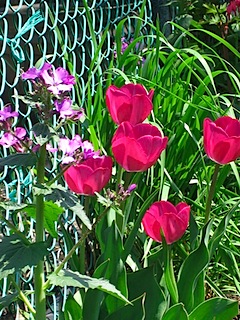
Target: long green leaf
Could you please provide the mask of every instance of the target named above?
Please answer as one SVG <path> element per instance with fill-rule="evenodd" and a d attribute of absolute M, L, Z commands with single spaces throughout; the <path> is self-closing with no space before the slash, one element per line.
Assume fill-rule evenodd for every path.
<path fill-rule="evenodd" d="M 238 302 L 236 301 L 231 300 L 222 298 L 213 298 L 206 301 L 201 304 L 195 309 L 193 310 L 189 316 L 189 320 L 232 320 L 238 313 Z"/>

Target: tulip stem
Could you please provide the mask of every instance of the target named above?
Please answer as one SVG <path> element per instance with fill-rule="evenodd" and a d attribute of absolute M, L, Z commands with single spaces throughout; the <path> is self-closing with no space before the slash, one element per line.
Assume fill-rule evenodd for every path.
<path fill-rule="evenodd" d="M 178 302 L 179 297 L 178 294 L 178 290 L 174 273 L 172 258 L 171 245 L 168 245 L 163 235 L 162 234 L 162 239 L 163 249 L 165 252 L 164 271 L 164 279 L 169 293 L 174 304 L 177 304 Z"/>
<path fill-rule="evenodd" d="M 80 248 L 80 253 L 79 260 L 80 264 L 79 269 L 81 274 L 85 274 L 85 267 L 86 249 L 86 245 L 85 247 L 86 242 L 84 238 L 79 248 Z M 89 197 L 87 196 L 85 196 L 85 203 L 84 208 L 86 213 L 90 212 L 89 211 Z M 83 223 L 82 225 L 82 230 L 81 234 L 84 235 L 86 233 L 87 229 L 85 225 Z"/>
<path fill-rule="evenodd" d="M 213 175 L 212 180 L 209 191 L 206 204 L 205 215 L 205 224 L 209 221 L 210 217 L 211 204 L 215 193 L 216 184 L 218 175 L 220 168 L 220 164 L 216 164 L 215 167 Z"/>
<path fill-rule="evenodd" d="M 116 193 L 118 194 L 120 187 L 121 184 L 122 186 L 122 180 L 124 169 L 122 167 L 118 166 L 117 180 L 116 187 Z M 123 222 L 124 224 L 123 217 L 123 213 L 122 215 L 118 213 L 116 213 L 116 223 L 118 228 L 120 232 L 120 234 L 122 234 Z"/>

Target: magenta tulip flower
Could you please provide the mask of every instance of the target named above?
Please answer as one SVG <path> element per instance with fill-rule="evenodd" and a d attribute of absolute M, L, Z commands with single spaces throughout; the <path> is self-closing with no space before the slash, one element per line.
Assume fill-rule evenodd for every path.
<path fill-rule="evenodd" d="M 162 236 L 163 234 L 167 244 L 171 244 L 175 242 L 181 238 L 185 232 L 188 226 L 190 217 L 190 206 L 183 202 L 180 203 L 175 206 L 171 203 L 167 201 L 160 201 L 152 204 L 150 208 L 146 212 L 142 220 L 143 226 L 146 234 L 154 240 L 158 242 L 162 242 Z"/>
<path fill-rule="evenodd" d="M 116 160 L 126 171 L 133 172 L 139 172 L 144 171 L 151 167 L 155 163 L 159 157 L 161 153 L 166 147 L 168 139 L 167 137 L 162 137 L 162 135 L 158 128 L 152 125 L 144 123 L 145 124 L 138 124 L 134 126 L 128 122 L 122 122 L 114 134 L 112 141 L 112 151 Z"/>
<path fill-rule="evenodd" d="M 226 164 L 237 159 L 240 155 L 240 121 L 232 118 L 228 116 L 224 116 L 219 118 L 215 121 L 213 121 L 208 118 L 204 120 L 203 128 L 204 140 L 204 147 L 205 151 L 209 158 L 219 164 Z"/>
<path fill-rule="evenodd" d="M 77 164 L 73 165 L 64 172 L 64 177 L 67 184 L 68 184 L 69 189 L 78 194 L 87 195 L 94 195 L 95 192 L 100 192 L 108 182 L 110 179 L 112 171 L 112 158 L 108 156 L 95 157 L 97 158 L 91 157 L 84 161 Z"/>
<path fill-rule="evenodd" d="M 118 88 L 116 86 L 112 85 L 107 89 L 106 94 L 106 104 L 113 121 L 117 124 L 127 121 L 134 125 L 143 122 L 148 116 L 153 108 L 152 101 L 154 90 L 147 91 L 141 84 L 134 84 L 130 83 Z"/>

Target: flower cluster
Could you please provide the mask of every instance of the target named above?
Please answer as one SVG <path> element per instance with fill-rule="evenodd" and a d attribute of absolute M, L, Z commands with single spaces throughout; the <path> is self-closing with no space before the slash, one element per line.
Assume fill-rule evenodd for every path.
<path fill-rule="evenodd" d="M 74 76 L 70 75 L 67 70 L 61 67 L 54 69 L 50 63 L 44 63 L 42 68 L 38 69 L 34 67 L 29 69 L 25 72 L 23 72 L 21 76 L 23 80 L 30 80 L 33 84 L 35 91 L 31 96 L 38 97 L 36 105 L 37 108 L 42 117 L 44 116 L 46 119 L 56 113 L 58 114 L 60 119 L 69 119 L 78 120 L 83 114 L 83 110 L 80 108 L 73 108 L 72 101 L 68 95 L 68 94 L 72 89 L 75 83 L 75 79 Z M 55 107 L 55 110 L 52 109 L 52 101 Z"/>
<path fill-rule="evenodd" d="M 231 16 L 238 15 L 240 11 L 240 0 L 233 0 L 228 4 L 227 9 L 227 15 L 229 19 Z"/>
<path fill-rule="evenodd" d="M 110 114 L 114 122 L 119 125 L 112 139 L 112 151 L 116 160 L 126 171 L 133 172 L 139 172 L 144 171 L 151 167 L 157 160 L 162 152 L 166 147 L 168 139 L 167 137 L 163 137 L 158 128 L 147 123 L 142 123 L 149 115 L 153 108 L 152 100 L 154 92 L 153 90 L 147 91 L 142 85 L 130 83 L 118 88 L 113 85 L 108 88 L 106 94 L 106 104 Z"/>
<path fill-rule="evenodd" d="M 18 112 L 12 111 L 11 106 L 10 107 L 9 105 L 4 107 L 4 109 L 0 111 L 0 126 L 1 128 L 4 132 L 3 136 L 0 139 L 0 145 L 4 146 L 4 147 L 8 148 L 12 146 L 17 152 L 23 152 L 25 148 L 24 149 L 23 141 L 26 136 L 26 131 L 24 128 L 20 127 L 16 127 L 12 129 L 13 118 L 17 117 L 19 116 Z M 25 146 L 30 144 L 29 143 L 29 139 L 25 140 Z"/>
<path fill-rule="evenodd" d="M 120 88 L 112 85 L 106 90 L 106 105 L 111 117 L 118 126 L 112 138 L 112 153 L 117 163 L 128 172 L 142 172 L 147 170 L 156 163 L 162 153 L 166 148 L 168 140 L 157 127 L 145 122 L 153 109 L 153 90 L 147 91 L 142 85 L 130 83 L 124 85 Z M 92 144 L 88 141 L 83 141 L 77 133 L 72 139 L 62 136 L 55 139 L 58 148 L 53 148 L 49 141 L 45 142 L 46 148 L 49 152 L 62 152 L 62 160 L 63 174 L 68 187 L 75 193 L 85 195 L 93 195 L 103 189 L 111 179 L 113 162 L 110 156 L 101 156 L 99 151 L 95 151 Z M 168 201 L 157 201 L 151 205 L 145 214 L 142 221 L 145 232 L 155 241 L 161 242 L 164 238 L 167 244 L 171 244 L 181 238 L 188 226 L 190 215 L 190 206 L 183 202 L 175 206 Z M 240 121 L 227 116 L 223 116 L 214 121 L 207 118 L 204 120 L 203 127 L 204 148 L 207 156 L 218 164 L 226 164 L 240 157 Z M 70 98 L 64 94 L 71 90 L 75 81 L 63 68 L 54 69 L 50 64 L 44 64 L 41 69 L 32 68 L 22 74 L 22 78 L 32 81 L 35 87 L 48 93 L 54 107 L 60 118 L 64 119 L 70 118 L 78 121 L 79 113 L 72 108 Z M 18 116 L 18 112 L 12 111 L 11 106 L 5 106 L 0 113 L 0 125 L 4 133 L 0 140 L 0 145 L 7 147 L 13 147 L 19 152 L 23 152 L 30 148 L 36 153 L 40 146 L 29 139 L 25 129 L 20 127 L 12 128 L 13 119 Z M 133 184 L 125 190 L 122 185 L 118 185 L 118 193 L 107 189 L 107 197 L 117 203 L 126 199 L 137 186 Z M 47 102 L 43 99 L 43 104 Z"/>

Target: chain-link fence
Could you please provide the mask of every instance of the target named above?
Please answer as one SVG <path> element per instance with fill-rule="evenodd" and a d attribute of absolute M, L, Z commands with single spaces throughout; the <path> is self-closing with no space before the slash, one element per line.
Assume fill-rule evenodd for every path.
<path fill-rule="evenodd" d="M 99 67 L 103 69 L 107 67 L 113 53 L 114 33 L 116 26 L 123 18 L 128 18 L 132 15 L 138 15 L 144 0 L 93 0 L 88 2 L 92 25 L 97 41 L 94 45 L 91 35 L 85 8 L 83 2 L 79 0 L 52 0 L 48 1 L 32 0 L 7 0 L 0 3 L 0 110 L 9 102 L 21 116 L 22 122 L 29 132 L 31 128 L 33 120 L 30 115 L 31 108 L 25 106 L 18 97 L 31 89 L 29 83 L 22 83 L 20 78 L 21 70 L 25 70 L 37 64 L 41 66 L 46 60 L 55 66 L 72 67 L 69 71 L 77 77 L 79 83 L 81 98 L 78 103 L 84 102 L 85 88 L 90 64 L 95 55 L 95 45 L 99 45 L 104 29 L 108 29 L 105 42 L 98 54 L 101 61 Z M 32 188 L 32 175 L 26 168 L 4 167 L 0 168 L 1 172 L 0 177 L 1 188 L 6 197 L 19 204 L 25 201 L 31 201 L 30 196 Z M 63 306 L 67 294 L 66 290 L 60 292 L 55 288 L 51 288 L 48 301 L 49 305 L 48 319 L 57 319 L 59 307 Z M 45 267 L 53 268 L 61 258 L 69 250 L 64 240 L 64 234 L 60 234 L 58 243 L 54 239 L 50 250 L 51 256 Z M 19 229 L 30 237 L 34 239 L 34 222 L 27 226 L 20 215 L 7 210 L 5 218 L 12 220 Z M 74 214 L 67 213 L 62 217 L 66 232 L 72 235 L 73 242 L 78 240 L 78 234 Z M 22 290 L 33 290 L 33 269 L 26 269 L 24 274 L 19 274 L 15 281 L 23 283 Z M 143 25 L 152 21 L 153 14 L 151 1 L 147 0 L 144 8 Z M 6 278 L 0 281 L 0 296 L 5 297 L 11 288 Z M 134 30 L 133 20 L 127 19 L 124 30 L 126 38 L 130 39 Z M 1 225 L 0 237 L 9 235 L 9 230 L 5 225 Z M 7 149 L 2 148 L 1 156 L 7 156 Z M 92 80 L 92 89 L 94 93 L 95 78 L 93 73 Z M 55 170 L 57 164 L 53 164 L 49 170 Z M 5 319 L 5 310 L 1 314 L 1 319 Z M 17 312 L 13 303 L 13 315 Z M 32 294 L 32 303 L 34 303 Z"/>

